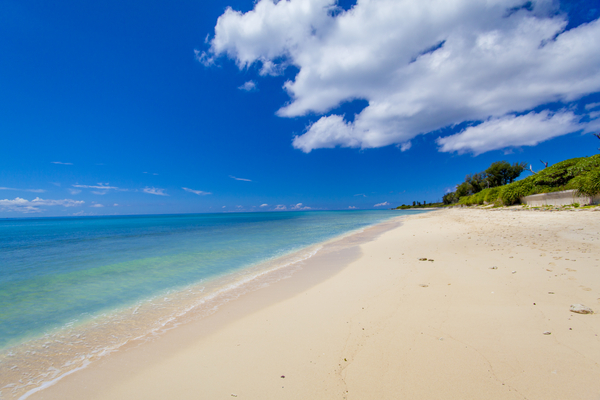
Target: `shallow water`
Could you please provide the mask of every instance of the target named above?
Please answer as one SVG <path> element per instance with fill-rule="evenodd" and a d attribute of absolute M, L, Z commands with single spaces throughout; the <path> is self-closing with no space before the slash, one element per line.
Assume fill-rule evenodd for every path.
<path fill-rule="evenodd" d="M 319 251 L 322 242 L 404 214 L 396 211 L 337 211 L 333 212 L 302 212 L 192 215 L 12 220 L 0 221 L 0 345 L 0 392 L 3 398 L 16 397 L 93 361 L 134 339 L 149 337 L 176 326 L 183 315 L 203 316 L 213 312 L 219 305 L 243 294 L 242 288 L 257 277 L 282 268 L 288 276 L 302 261 Z M 272 274 L 275 281 L 284 275 Z"/>

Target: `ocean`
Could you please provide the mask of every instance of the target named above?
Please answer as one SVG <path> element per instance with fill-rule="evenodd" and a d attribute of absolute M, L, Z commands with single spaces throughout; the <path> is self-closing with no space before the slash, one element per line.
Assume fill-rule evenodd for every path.
<path fill-rule="evenodd" d="M 118 348 L 129 341 L 155 335 L 180 323 L 186 315 L 207 315 L 217 309 L 220 304 L 243 294 L 243 287 L 259 277 L 281 269 L 290 270 L 317 252 L 323 242 L 408 213 L 388 210 L 384 211 L 312 211 L 290 212 L 59 218 L 0 220 L 0 377 L 0 397 L 5 398 L 25 398 L 34 391 Z"/>

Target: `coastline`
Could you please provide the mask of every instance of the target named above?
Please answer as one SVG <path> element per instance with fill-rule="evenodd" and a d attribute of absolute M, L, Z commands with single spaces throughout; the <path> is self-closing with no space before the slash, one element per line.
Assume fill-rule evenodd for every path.
<path fill-rule="evenodd" d="M 358 399 L 413 398 L 542 398 L 546 399 L 597 398 L 600 388 L 596 378 L 600 372 L 600 324 L 597 315 L 581 315 L 568 312 L 571 304 L 581 303 L 597 310 L 600 287 L 599 241 L 600 221 L 587 212 L 562 212 L 548 213 L 453 209 L 406 217 L 402 226 L 374 236 L 378 238 L 312 257 L 297 274 L 225 304 L 215 314 L 167 332 L 156 341 L 122 350 L 30 397 L 31 399 L 74 398 L 108 399 L 131 398 L 279 398 L 354 398 Z M 310 268 L 312 262 L 329 268 Z"/>
<path fill-rule="evenodd" d="M 69 375 L 95 365 L 106 357 L 111 358 L 120 352 L 158 339 L 167 332 L 209 316 L 228 303 L 255 291 L 291 277 L 303 268 L 303 263 L 318 254 L 327 254 L 352 245 L 356 241 L 366 240 L 380 231 L 396 226 L 403 217 L 396 216 L 379 223 L 346 232 L 328 239 L 288 253 L 268 259 L 253 265 L 208 281 L 203 281 L 144 300 L 117 310 L 97 316 L 89 321 L 74 325 L 70 323 L 57 331 L 8 349 L 0 361 L 0 399 L 25 399 L 56 384 Z M 327 268 L 313 275 L 313 279 L 332 268 Z"/>

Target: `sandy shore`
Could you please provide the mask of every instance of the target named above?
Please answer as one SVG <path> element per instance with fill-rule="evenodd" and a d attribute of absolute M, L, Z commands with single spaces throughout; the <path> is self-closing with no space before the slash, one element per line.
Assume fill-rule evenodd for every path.
<path fill-rule="evenodd" d="M 550 212 L 452 209 L 407 217 L 402 226 L 383 233 L 375 240 L 321 256 L 322 271 L 307 267 L 296 275 L 227 304 L 209 318 L 182 326 L 150 343 L 116 353 L 30 397 L 34 399 L 264 399 L 600 399 L 600 316 L 570 313 L 569 306 L 578 302 L 600 312 L 600 211 Z"/>

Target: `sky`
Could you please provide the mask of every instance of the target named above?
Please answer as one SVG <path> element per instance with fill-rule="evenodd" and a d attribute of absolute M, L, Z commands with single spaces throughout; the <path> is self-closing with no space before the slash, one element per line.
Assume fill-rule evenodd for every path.
<path fill-rule="evenodd" d="M 565 159 L 597 154 L 600 141 L 591 134 L 600 130 L 600 0 L 549 1 L 477 0 L 243 0 L 125 2 L 116 0 L 98 2 L 65 0 L 61 2 L 2 0 L 0 10 L 0 218 L 60 216 L 198 213 L 298 210 L 384 209 L 418 201 L 435 202 L 464 180 L 465 175 L 485 170 L 493 161 L 526 162 L 536 170 Z"/>

